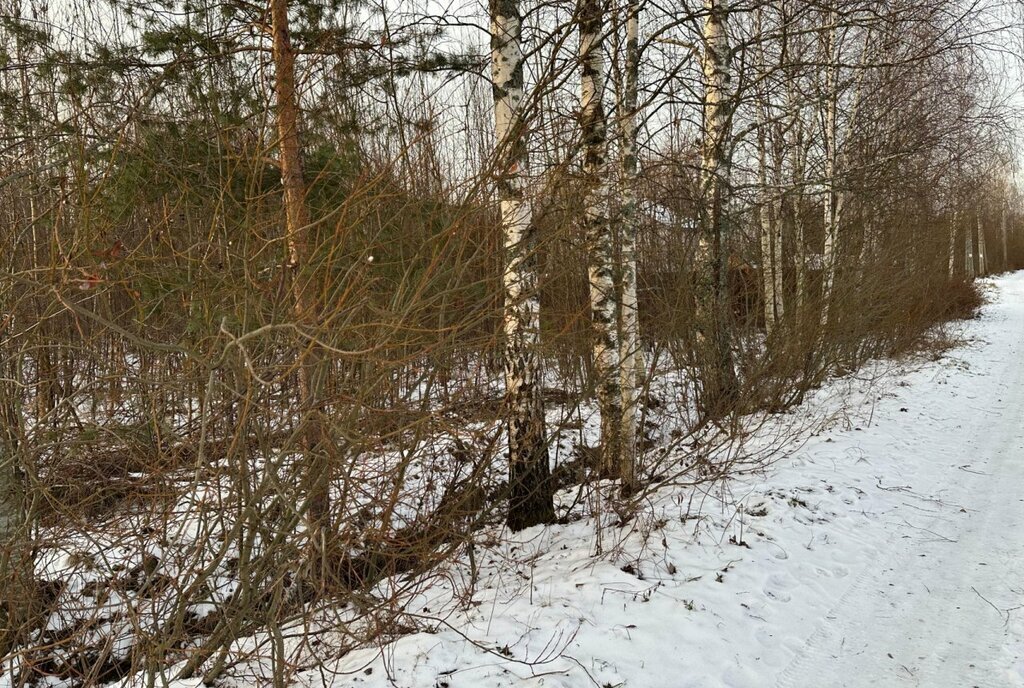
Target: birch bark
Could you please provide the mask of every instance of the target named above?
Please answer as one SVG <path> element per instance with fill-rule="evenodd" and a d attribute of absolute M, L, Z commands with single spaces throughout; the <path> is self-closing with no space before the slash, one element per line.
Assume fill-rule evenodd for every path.
<path fill-rule="evenodd" d="M 543 374 L 540 353 L 539 295 L 537 286 L 536 233 L 524 178 L 528 168 L 527 126 L 525 112 L 521 14 L 517 0 L 490 0 L 493 95 L 497 152 L 497 188 L 500 202 L 505 256 L 503 277 L 504 293 L 504 366 L 509 462 L 510 499 L 506 522 L 513 531 L 554 520 L 554 513 L 542 393 Z"/>
<path fill-rule="evenodd" d="M 986 246 L 986 239 L 984 229 L 982 215 L 979 213 L 977 220 L 977 234 L 978 256 L 978 276 L 986 276 L 988 273 L 988 256 Z"/>
<path fill-rule="evenodd" d="M 775 250 L 775 242 L 777 214 L 767 174 L 767 155 L 765 143 L 765 133 L 761 127 L 758 134 L 760 201 L 759 199 L 760 240 L 762 263 L 761 277 L 764 302 L 765 332 L 767 336 L 771 336 L 779 316 L 779 295 L 776 291 L 777 258 Z"/>
<path fill-rule="evenodd" d="M 838 169 L 838 136 L 837 115 L 839 95 L 838 90 L 838 13 L 833 6 L 827 16 L 829 25 L 825 34 L 825 102 L 823 142 L 824 148 L 824 178 L 826 186 L 826 195 L 824 207 L 824 233 L 822 288 L 822 308 L 821 319 L 822 323 L 827 322 L 830 302 L 834 286 L 836 267 L 836 249 L 838 244 L 839 220 L 841 213 L 841 198 L 836 189 L 836 176 Z"/>
<path fill-rule="evenodd" d="M 974 251 L 973 243 L 974 241 L 974 232 L 971 231 L 969 224 L 964 230 L 964 250 L 965 276 L 968 281 L 972 281 L 975 277 L 976 272 L 975 268 Z"/>
<path fill-rule="evenodd" d="M 777 323 L 783 317 L 782 288 L 782 217 L 781 198 L 777 191 L 779 176 L 778 146 L 774 146 L 771 152 L 773 163 L 771 167 L 772 177 L 769 176 L 769 151 L 768 140 L 770 136 L 768 117 L 769 103 L 767 93 L 761 93 L 763 101 L 758 107 L 758 131 L 757 135 L 758 161 L 760 239 L 762 262 L 761 272 L 766 336 L 770 337 Z M 759 69 L 763 75 L 767 72 L 762 50 Z"/>
<path fill-rule="evenodd" d="M 1008 239 L 1007 214 L 1006 203 L 1004 202 L 1001 207 L 1000 220 L 1001 247 L 1002 249 L 1002 269 L 1004 272 L 1009 270 L 1008 249 Z"/>
<path fill-rule="evenodd" d="M 807 256 L 803 207 L 805 195 L 803 189 L 805 181 L 805 157 L 804 124 L 803 119 L 795 103 L 796 98 L 790 89 L 788 101 L 788 107 L 792 108 L 794 120 L 791 127 L 792 133 L 789 145 L 791 174 L 794 189 L 790 195 L 792 210 L 794 245 L 795 283 L 795 310 L 799 318 L 803 317 L 807 291 Z"/>
<path fill-rule="evenodd" d="M 626 10 L 625 36 L 626 40 L 621 134 L 622 178 L 620 221 L 621 328 L 620 347 L 620 384 L 622 391 L 621 463 L 619 473 L 625 491 L 630 491 L 635 487 L 636 473 L 638 395 L 643 383 L 643 365 L 640 347 L 636 273 L 636 219 L 638 162 L 637 149 L 638 84 L 639 80 L 639 0 L 629 0 Z"/>
<path fill-rule="evenodd" d="M 703 46 L 704 102 L 703 141 L 700 180 L 702 195 L 703 237 L 698 276 L 698 315 L 702 353 L 704 359 L 702 404 L 705 415 L 716 416 L 724 412 L 734 399 L 737 389 L 731 346 L 726 248 L 727 216 L 731 195 L 731 171 L 729 141 L 731 125 L 731 51 L 727 31 L 729 9 L 728 0 L 704 0 Z"/>
<path fill-rule="evenodd" d="M 837 179 L 847 166 L 846 151 L 841 144 L 841 140 L 847 140 L 857 120 L 857 114 L 861 103 L 864 76 L 869 72 L 866 67 L 871 40 L 871 29 L 865 30 L 864 41 L 857 69 L 853 94 L 846 108 L 847 118 L 844 133 L 840 133 L 838 125 L 838 113 L 840 105 L 840 67 L 842 56 L 840 50 L 839 13 L 834 1 L 829 9 L 825 37 L 825 103 L 823 140 L 825 150 L 824 179 L 827 190 L 824 211 L 824 221 L 825 235 L 823 253 L 822 298 L 821 321 L 823 325 L 828 322 L 838 267 L 838 255 L 841 225 L 848 195 L 843 188 L 837 186 Z"/>
<path fill-rule="evenodd" d="M 583 224 L 586 234 L 596 393 L 601 415 L 601 454 L 600 473 L 608 477 L 617 477 L 622 464 L 622 430 L 623 418 L 617 328 L 619 312 L 615 287 L 613 238 L 608 217 L 607 120 L 603 102 L 605 83 L 605 64 L 603 39 L 605 8 L 603 0 L 581 0 L 579 12 L 579 55 L 582 68 L 580 113 L 584 155 L 584 173 Z"/>
<path fill-rule="evenodd" d="M 949 233 L 948 260 L 948 273 L 951 280 L 955 278 L 956 274 L 956 243 L 959 221 L 959 215 L 958 208 L 954 207 L 950 224 Z"/>

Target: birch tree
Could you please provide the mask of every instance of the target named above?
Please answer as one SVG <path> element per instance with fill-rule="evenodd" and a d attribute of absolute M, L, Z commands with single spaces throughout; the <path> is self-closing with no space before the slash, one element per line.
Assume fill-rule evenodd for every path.
<path fill-rule="evenodd" d="M 838 256 L 841 226 L 848 199 L 840 177 L 848 166 L 844 142 L 848 140 L 855 125 L 863 94 L 862 88 L 867 69 L 871 36 L 870 26 L 864 29 L 864 40 L 852 84 L 852 92 L 847 102 L 841 103 L 847 84 L 843 83 L 840 68 L 844 61 L 842 39 L 849 27 L 841 26 L 838 0 L 833 0 L 829 5 L 823 35 L 824 81 L 822 123 L 822 141 L 824 150 L 823 181 L 825 187 L 824 218 L 824 243 L 822 257 L 822 302 L 821 323 L 827 323 L 838 270 Z M 842 108 L 846 117 L 845 127 L 840 128 L 839 112 Z"/>
<path fill-rule="evenodd" d="M 964 230 L 963 234 L 964 240 L 964 252 L 965 274 L 967 280 L 971 281 L 976 277 L 974 242 L 974 233 L 969 227 L 969 221 L 967 226 Z"/>
<path fill-rule="evenodd" d="M 580 125 L 584 151 L 583 169 L 584 183 L 582 218 L 588 253 L 588 275 L 596 394 L 601 416 L 601 453 L 600 474 L 617 478 L 622 465 L 623 398 L 620 381 L 619 348 L 617 329 L 619 315 L 614 275 L 615 271 L 613 237 L 607 211 L 609 191 L 609 172 L 607 164 L 607 119 L 603 101 L 606 80 L 604 46 L 605 5 L 603 0 L 581 0 L 578 17 L 579 35 L 579 58 L 582 65 L 580 107 Z"/>
<path fill-rule="evenodd" d="M 956 252 L 959 221 L 959 209 L 954 201 L 951 213 L 951 217 L 949 225 L 948 264 L 948 275 L 951 281 L 956 277 Z"/>
<path fill-rule="evenodd" d="M 539 351 L 540 332 L 536 258 L 536 227 L 533 222 L 530 202 L 526 195 L 525 177 L 528 167 L 528 134 L 524 96 L 524 59 L 522 47 L 522 22 L 518 0 L 490 0 L 493 97 L 497 154 L 497 185 L 501 208 L 505 256 L 503 279 L 504 291 L 504 328 L 505 336 L 504 367 L 509 458 L 510 498 L 507 523 L 513 531 L 554 520 L 554 513 L 542 394 L 542 363 Z"/>
<path fill-rule="evenodd" d="M 839 225 L 843 210 L 844 196 L 837 192 L 836 179 L 839 163 L 839 131 L 838 126 L 839 90 L 839 14 L 833 2 L 827 14 L 823 51 L 826 64 L 824 74 L 824 98 L 823 129 L 824 165 L 823 174 L 826 191 L 824 207 L 824 243 L 823 247 L 822 308 L 821 320 L 824 324 L 827 320 L 836 271 L 836 252 L 839 236 Z"/>
<path fill-rule="evenodd" d="M 982 214 L 979 209 L 977 220 L 977 244 L 978 266 L 978 276 L 986 276 L 988 273 L 988 257 L 986 247 L 986 241 Z"/>
<path fill-rule="evenodd" d="M 700 176 L 702 235 L 697 281 L 698 285 L 698 314 L 703 365 L 703 407 L 706 415 L 718 416 L 735 397 L 737 389 L 731 344 L 729 316 L 726 235 L 728 228 L 727 215 L 731 199 L 731 146 L 730 137 L 732 112 L 731 73 L 731 50 L 727 31 L 729 15 L 728 0 L 704 0 L 705 15 L 702 30 L 702 66 L 704 82 L 703 135 Z"/>
<path fill-rule="evenodd" d="M 1000 205 L 1000 226 L 1002 267 L 1003 271 L 1009 271 L 1008 245 L 1008 233 L 1007 210 L 1008 201 L 1004 200 Z"/>
<path fill-rule="evenodd" d="M 807 155 L 809 147 L 805 133 L 805 120 L 802 113 L 803 108 L 796 93 L 796 88 L 792 78 L 787 78 L 787 104 L 791 119 L 788 129 L 787 146 L 790 162 L 790 181 L 792 188 L 789 194 L 793 229 L 795 287 L 794 310 L 802 317 L 807 299 L 807 243 L 805 235 L 806 222 L 804 215 L 804 190 Z"/>
<path fill-rule="evenodd" d="M 758 213 L 762 264 L 761 273 L 766 335 L 771 336 L 776 324 L 783 316 L 783 248 L 781 178 L 781 147 L 777 141 L 779 137 L 773 120 L 772 85 L 769 81 L 765 47 L 763 40 L 757 47 L 759 79 L 762 83 L 756 104 L 759 199 Z M 762 7 L 757 13 L 755 29 L 758 35 L 764 31 L 763 19 L 765 11 Z M 780 50 L 785 55 L 785 45 Z"/>
<path fill-rule="evenodd" d="M 807 300 L 808 280 L 807 241 L 806 235 L 807 219 L 805 215 L 808 159 L 812 145 L 810 109 L 804 99 L 810 81 L 806 64 L 811 61 L 808 56 L 809 22 L 792 3 L 784 2 L 780 8 L 781 12 L 779 34 L 779 65 L 782 71 L 784 116 L 782 131 L 777 133 L 777 146 L 781 146 L 776 163 L 778 183 L 786 183 L 784 199 L 784 217 L 789 226 L 794 277 L 794 288 L 791 312 L 802 317 Z M 783 276 L 780 268 L 777 280 Z M 776 280 L 776 292 L 780 288 Z"/>
<path fill-rule="evenodd" d="M 629 0 L 626 9 L 625 34 L 624 81 L 621 108 L 621 152 L 622 176 L 620 224 L 621 326 L 620 349 L 620 383 L 622 391 L 622 426 L 621 433 L 622 455 L 619 473 L 625 490 L 632 491 L 636 478 L 638 392 L 643 383 L 643 361 L 640 346 L 636 275 L 637 195 L 638 164 L 637 135 L 639 65 L 639 18 L 640 8 L 638 0 Z"/>
<path fill-rule="evenodd" d="M 782 248 L 781 201 L 769 180 L 768 171 L 768 156 L 766 139 L 767 133 L 761 128 L 758 133 L 759 177 L 761 192 L 759 208 L 760 242 L 762 261 L 761 271 L 766 335 L 771 336 L 778 321 L 782 319 L 784 313 L 783 298 Z"/>

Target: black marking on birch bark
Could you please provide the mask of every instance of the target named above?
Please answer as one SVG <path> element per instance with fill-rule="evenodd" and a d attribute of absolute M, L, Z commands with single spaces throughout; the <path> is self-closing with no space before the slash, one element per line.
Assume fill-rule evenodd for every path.
<path fill-rule="evenodd" d="M 514 0 L 490 0 L 492 27 L 506 32 L 502 40 L 492 35 L 492 55 L 497 143 L 499 155 L 497 189 L 502 201 L 505 242 L 505 269 L 503 277 L 505 292 L 504 317 L 505 323 L 504 366 L 506 388 L 505 411 L 509 456 L 509 507 L 507 521 L 510 528 L 516 530 L 554 520 L 554 514 L 543 405 L 539 382 L 542 378 L 541 360 L 537 352 L 539 341 L 539 307 L 534 250 L 536 233 L 520 175 L 528 166 L 527 125 L 522 116 L 523 61 L 520 45 L 521 27 L 518 2 Z"/>

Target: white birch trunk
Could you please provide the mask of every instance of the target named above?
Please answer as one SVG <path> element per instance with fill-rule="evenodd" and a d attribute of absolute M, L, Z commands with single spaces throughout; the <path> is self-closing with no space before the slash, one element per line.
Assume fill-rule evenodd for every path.
<path fill-rule="evenodd" d="M 762 268 L 761 273 L 764 304 L 765 331 L 767 336 L 771 337 L 775 327 L 776 317 L 776 305 L 774 271 L 774 264 L 772 242 L 773 231 L 772 226 L 771 209 L 767 200 L 762 198 L 759 210 L 760 230 L 760 243 L 762 259 Z"/>
<path fill-rule="evenodd" d="M 774 201 L 775 217 L 773 225 L 772 260 L 774 283 L 773 293 L 777 323 L 783 321 L 785 314 L 784 279 L 783 227 L 782 216 L 782 205 L 781 198 L 776 197 Z"/>
<path fill-rule="evenodd" d="M 981 277 L 988 275 L 988 258 L 984 228 L 981 214 L 979 213 L 977 220 L 978 265 L 978 273 Z"/>
<path fill-rule="evenodd" d="M 837 115 L 839 94 L 838 89 L 838 67 L 837 32 L 838 14 L 833 8 L 828 14 L 829 25 L 825 39 L 825 102 L 823 142 L 824 148 L 824 180 L 826 187 L 826 194 L 824 206 L 824 236 L 822 284 L 822 304 L 821 323 L 827 323 L 830 303 L 834 287 L 836 267 L 836 251 L 838 243 L 840 209 L 840 199 L 836 189 L 836 175 L 838 171 L 838 138 Z"/>
<path fill-rule="evenodd" d="M 968 281 L 974 280 L 975 275 L 975 266 L 973 244 L 973 234 L 968 225 L 964 232 L 964 250 L 965 272 L 965 276 Z"/>
<path fill-rule="evenodd" d="M 607 121 L 603 101 L 606 76 L 603 39 L 604 23 L 604 6 L 602 0 L 581 0 L 579 21 L 579 54 L 582 67 L 580 115 L 584 154 L 585 189 L 583 203 L 583 218 L 588 250 L 588 270 L 593 338 L 593 354 L 597 396 L 601 417 L 601 473 L 609 477 L 617 477 L 622 465 L 622 392 L 620 384 L 619 347 L 617 333 L 618 313 L 614 274 L 613 238 L 608 217 Z"/>
<path fill-rule="evenodd" d="M 762 259 L 762 268 L 761 272 L 764 303 L 765 331 L 767 336 L 771 337 L 780 314 L 779 309 L 779 294 L 776 289 L 776 274 L 778 270 L 774 238 L 776 233 L 775 224 L 776 219 L 767 187 L 763 179 L 762 184 L 762 196 L 759 210 L 760 230 L 760 239 Z"/>
<path fill-rule="evenodd" d="M 803 189 L 804 181 L 804 158 L 803 122 L 799 112 L 794 112 L 795 121 L 791 128 L 793 132 L 789 146 L 790 152 L 792 181 L 795 189 L 791 195 L 794 233 L 795 292 L 795 309 L 798 317 L 802 319 L 806 302 L 807 280 L 805 224 L 803 210 L 804 194 Z M 790 92 L 789 107 L 795 108 L 793 94 Z"/>
<path fill-rule="evenodd" d="M 824 116 L 824 145 L 825 149 L 824 176 L 827 189 L 824 216 L 825 238 L 823 252 L 822 301 L 821 323 L 827 323 L 838 269 L 838 255 L 841 226 L 848 194 L 841 188 L 837 188 L 837 178 L 847 167 L 841 144 L 841 137 L 838 126 L 838 115 L 840 94 L 839 73 L 841 54 L 839 43 L 839 14 L 834 4 L 828 14 L 829 25 L 826 35 L 825 95 L 827 99 Z M 847 108 L 847 124 L 842 139 L 846 139 L 853 130 L 862 96 L 863 79 L 868 70 L 865 65 L 869 55 L 871 32 L 866 30 L 853 95 Z"/>
<path fill-rule="evenodd" d="M 625 59 L 621 136 L 622 178 L 620 221 L 621 326 L 620 347 L 620 384 L 622 392 L 622 423 L 621 438 L 622 454 L 619 474 L 625 491 L 632 491 L 636 482 L 637 424 L 639 391 L 643 383 L 643 361 L 640 346 L 637 292 L 636 259 L 636 188 L 638 172 L 637 139 L 637 123 L 639 64 L 639 0 L 629 0 L 627 5 Z"/>
<path fill-rule="evenodd" d="M 958 230 L 959 218 L 959 212 L 957 208 L 953 208 L 952 215 L 949 231 L 948 261 L 948 273 L 950 280 L 955 279 L 956 275 L 955 271 L 956 253 L 956 242 Z"/>
<path fill-rule="evenodd" d="M 856 268 L 856 285 L 863 286 L 867 268 L 873 259 L 874 255 L 874 240 L 873 209 L 869 206 L 867 210 L 866 216 L 863 221 L 863 231 L 859 258 Z"/>
<path fill-rule="evenodd" d="M 759 159 L 758 167 L 760 191 L 760 205 L 759 210 L 762 269 L 761 273 L 764 302 L 765 332 L 767 336 L 771 337 L 777 322 L 783 317 L 782 290 L 782 235 L 781 200 L 770 183 L 768 173 L 768 161 L 766 119 L 759 107 L 758 149 Z"/>
<path fill-rule="evenodd" d="M 756 105 L 758 137 L 758 168 L 760 191 L 759 215 L 761 234 L 760 238 L 762 259 L 762 285 L 766 336 L 771 337 L 777 323 L 783 316 L 782 260 L 782 201 L 779 188 L 782 177 L 782 157 L 781 139 L 772 139 L 772 128 L 774 124 L 769 121 L 772 110 L 772 97 L 770 89 L 762 89 L 759 95 L 761 102 Z M 769 73 L 763 45 L 758 45 L 758 73 L 763 76 Z M 763 33 L 763 8 L 757 12 L 756 32 Z M 772 174 L 769 179 L 769 144 L 771 142 Z"/>
<path fill-rule="evenodd" d="M 705 17 L 703 26 L 704 122 L 700 181 L 703 201 L 703 245 L 698 273 L 698 314 L 704 362 L 703 405 L 705 414 L 718 415 L 725 411 L 734 399 L 737 390 L 731 347 L 726 246 L 727 218 L 731 192 L 730 136 L 732 99 L 731 88 L 731 51 L 727 32 L 729 9 L 728 0 L 704 0 Z"/>
<path fill-rule="evenodd" d="M 1009 270 L 1008 249 L 1008 233 L 1007 210 L 1005 202 L 1001 207 L 1000 226 L 1002 257 L 1002 268 L 1004 272 Z"/>
<path fill-rule="evenodd" d="M 500 200 L 505 256 L 503 277 L 504 293 L 504 367 L 509 458 L 510 500 L 507 521 L 513 531 L 554 520 L 552 489 L 545 431 L 542 361 L 540 354 L 540 311 L 536 251 L 536 227 L 532 220 L 532 208 L 526 194 L 525 176 L 528 168 L 528 132 L 525 116 L 522 26 L 518 0 L 490 0 L 493 91 L 497 156 L 497 187 Z"/>

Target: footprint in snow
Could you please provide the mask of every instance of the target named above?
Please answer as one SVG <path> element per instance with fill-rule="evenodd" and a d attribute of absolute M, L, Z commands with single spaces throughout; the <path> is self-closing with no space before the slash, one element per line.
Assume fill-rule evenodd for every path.
<path fill-rule="evenodd" d="M 792 600 L 792 595 L 790 593 L 780 590 L 773 590 L 766 587 L 763 591 L 766 597 L 783 603 L 787 603 Z"/>

